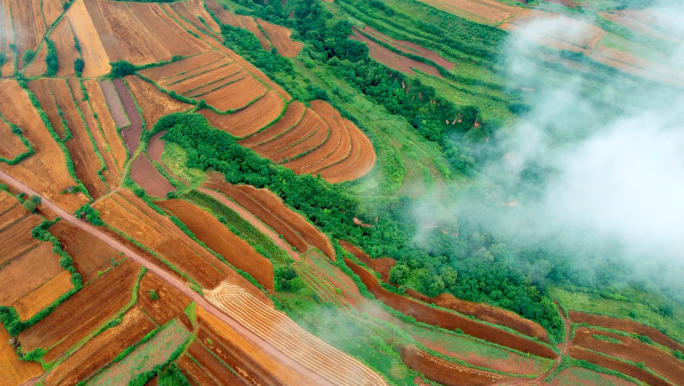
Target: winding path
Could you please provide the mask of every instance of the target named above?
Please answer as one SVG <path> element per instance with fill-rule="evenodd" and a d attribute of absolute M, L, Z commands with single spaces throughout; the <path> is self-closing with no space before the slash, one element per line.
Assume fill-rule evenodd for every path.
<path fill-rule="evenodd" d="M 50 209 L 63 219 L 96 237 L 119 252 L 123 253 L 158 276 L 168 284 L 177 289 L 207 311 L 225 323 L 247 340 L 275 359 L 313 381 L 316 385 L 333 385 L 333 383 L 312 371 L 281 352 L 276 348 L 246 328 L 229 315 L 222 312 L 189 287 L 188 285 L 169 273 L 160 268 L 90 224 L 77 218 L 50 201 L 41 196 L 36 192 L 0 169 L 0 180 L 11 186 L 28 194 L 42 197 L 42 205 Z"/>

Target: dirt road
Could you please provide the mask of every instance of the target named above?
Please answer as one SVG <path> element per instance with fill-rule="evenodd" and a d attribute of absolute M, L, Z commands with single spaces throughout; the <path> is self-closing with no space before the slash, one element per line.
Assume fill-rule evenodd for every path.
<path fill-rule="evenodd" d="M 333 383 L 310 370 L 285 355 L 270 344 L 247 329 L 230 316 L 222 312 L 189 287 L 188 285 L 144 258 L 90 224 L 77 218 L 43 197 L 42 205 L 52 210 L 65 221 L 69 222 L 101 240 L 119 252 L 123 253 L 161 278 L 168 284 L 179 290 L 194 301 L 200 306 L 235 330 L 240 335 L 272 357 L 320 385 L 333 385 Z M 0 180 L 9 185 L 30 195 L 42 196 L 0 169 Z"/>

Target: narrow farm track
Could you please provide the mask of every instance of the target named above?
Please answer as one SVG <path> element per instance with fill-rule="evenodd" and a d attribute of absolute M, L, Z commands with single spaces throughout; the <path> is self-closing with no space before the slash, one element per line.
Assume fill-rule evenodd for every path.
<path fill-rule="evenodd" d="M 64 220 L 69 222 L 104 242 L 119 252 L 123 253 L 158 276 L 168 284 L 177 289 L 190 298 L 198 305 L 225 323 L 243 337 L 280 362 L 312 380 L 318 385 L 334 385 L 331 381 L 312 371 L 292 359 L 242 325 L 235 319 L 221 311 L 180 280 L 102 232 L 92 225 L 78 219 L 42 196 L 42 204 L 53 211 Z M 7 184 L 30 195 L 41 196 L 22 183 L 3 171 L 0 171 L 0 179 Z"/>

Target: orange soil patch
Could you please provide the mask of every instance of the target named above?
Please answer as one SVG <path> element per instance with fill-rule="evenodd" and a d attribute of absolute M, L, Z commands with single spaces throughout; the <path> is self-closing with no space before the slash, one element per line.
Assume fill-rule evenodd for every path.
<path fill-rule="evenodd" d="M 0 231 L 0 265 L 4 264 L 27 251 L 37 245 L 40 242 L 31 235 L 31 230 L 41 223 L 41 217 L 31 215 L 25 217 L 6 229 Z"/>
<path fill-rule="evenodd" d="M 568 349 L 568 356 L 578 359 L 587 361 L 598 365 L 605 368 L 615 370 L 635 378 L 652 386 L 671 386 L 671 384 L 660 378 L 646 371 L 613 358 L 608 357 L 592 352 L 580 347 L 573 346 Z"/>
<path fill-rule="evenodd" d="M 427 49 L 419 45 L 412 42 L 393 39 L 368 26 L 364 26 L 363 32 L 369 34 L 375 38 L 385 42 L 404 52 L 420 56 L 433 61 L 434 62 L 448 70 L 451 70 L 455 64 L 450 62 L 435 52 Z"/>
<path fill-rule="evenodd" d="M 349 385 L 362 385 L 366 384 L 381 385 L 386 383 L 382 378 L 357 360 L 338 350 L 302 329 L 283 313 L 273 310 L 262 303 L 237 286 L 225 283 L 212 291 L 205 291 L 206 298 L 213 304 L 233 317 L 241 324 L 272 345 L 289 357 L 334 383 Z"/>
<path fill-rule="evenodd" d="M 216 33 L 220 33 L 220 27 L 206 10 L 201 0 L 189 0 L 184 3 L 193 13 L 204 20 L 204 21 L 211 30 Z"/>
<path fill-rule="evenodd" d="M 71 155 L 76 173 L 76 175 L 86 188 L 92 197 L 96 199 L 108 193 L 108 189 L 97 173 L 103 166 L 96 154 L 83 120 L 72 98 L 69 87 L 64 79 L 60 79 L 48 81 L 48 86 L 54 98 L 57 105 L 63 114 L 73 138 L 65 143 Z"/>
<path fill-rule="evenodd" d="M 198 340 L 223 362 L 237 370 L 241 369 L 241 376 L 248 379 L 257 374 L 263 374 L 270 382 L 265 384 L 280 384 L 296 386 L 315 385 L 312 381 L 286 366 L 240 335 L 234 330 L 199 306 L 197 311 L 197 318 L 200 328 L 198 332 Z"/>
<path fill-rule="evenodd" d="M 234 27 L 240 27 L 242 26 L 237 16 L 222 7 L 222 6 L 218 1 L 214 0 L 205 0 L 207 8 L 213 12 L 222 24 L 226 24 L 230 25 Z"/>
<path fill-rule="evenodd" d="M 59 220 L 56 224 L 49 228 L 49 232 L 59 240 L 63 248 L 71 257 L 78 273 L 81 274 L 83 282 L 88 283 L 98 277 L 98 271 L 103 272 L 112 265 L 112 259 L 118 261 L 122 259 L 121 254 L 96 237 L 68 222 Z"/>
<path fill-rule="evenodd" d="M 196 70 L 218 62 L 222 60 L 226 62 L 226 57 L 222 53 L 215 51 L 209 51 L 211 52 L 201 54 L 187 58 L 161 66 L 142 70 L 138 72 L 158 83 L 162 83 L 162 81 L 171 81 L 171 78 L 182 75 L 189 74 Z"/>
<path fill-rule="evenodd" d="M 271 294 L 274 290 L 274 275 L 272 263 L 257 252 L 245 241 L 231 232 L 211 214 L 184 200 L 168 200 L 158 204 L 164 208 L 170 211 L 189 227 L 198 239 L 205 243 L 210 249 L 224 257 L 228 262 L 237 268 L 247 272 Z"/>
<path fill-rule="evenodd" d="M 267 37 L 263 33 L 252 16 L 247 16 L 239 15 L 238 17 L 243 27 L 254 34 L 257 38 L 259 40 L 260 44 L 264 50 L 270 51 L 271 46 Z"/>
<path fill-rule="evenodd" d="M 56 20 L 64 11 L 64 9 L 60 0 L 42 0 L 42 9 L 45 20 L 48 27 L 52 25 Z"/>
<path fill-rule="evenodd" d="M 614 357 L 639 363 L 643 363 L 652 370 L 674 384 L 684 384 L 684 363 L 676 358 L 671 354 L 657 348 L 656 347 L 633 338 L 626 337 L 613 333 L 581 327 L 576 330 L 572 344 L 595 351 L 607 354 Z M 592 335 L 597 335 L 606 336 L 622 342 L 621 344 L 617 344 L 602 340 L 597 339 Z"/>
<path fill-rule="evenodd" d="M 197 342 L 193 342 L 188 349 L 188 353 L 192 353 L 194 360 L 189 357 L 185 354 L 181 355 L 178 361 L 178 366 L 180 370 L 187 379 L 191 386 L 220 386 L 208 373 L 213 371 L 221 382 L 226 385 L 236 384 L 239 385 L 240 379 L 236 377 L 233 373 L 229 371 L 212 355 Z M 203 365 L 198 365 L 195 360 Z M 229 378 L 224 380 L 222 377 Z"/>
<path fill-rule="evenodd" d="M 325 121 L 324 121 L 316 114 L 316 119 L 311 120 L 313 131 L 304 137 L 298 136 L 297 141 L 283 146 L 279 146 L 279 150 L 269 155 L 269 157 L 272 161 L 280 163 L 286 163 L 290 161 L 295 160 L 312 152 L 322 147 L 325 142 L 332 136 L 331 129 Z M 302 129 L 306 133 L 308 129 Z"/>
<path fill-rule="evenodd" d="M 0 384 L 4 386 L 10 386 L 21 385 L 29 381 L 42 375 L 44 371 L 39 363 L 31 361 L 23 361 L 19 360 L 15 349 L 11 346 L 9 342 L 11 338 L 2 324 L 0 324 L 0 369 L 2 369 L 2 377 Z"/>
<path fill-rule="evenodd" d="M 97 119 L 100 125 L 104 139 L 109 147 L 120 174 L 128 157 L 127 151 L 116 127 L 114 119 L 111 115 L 106 103 L 104 94 L 98 84 L 97 80 L 84 80 L 84 84 L 89 96 L 89 101 L 93 111 L 97 115 Z"/>
<path fill-rule="evenodd" d="M 148 272 L 141 281 L 138 293 L 138 303 L 149 316 L 159 325 L 163 325 L 170 321 L 181 313 L 190 304 L 191 300 L 176 289 L 166 284 L 163 280 L 153 273 Z M 158 296 L 158 300 L 153 300 L 149 294 L 153 289 Z"/>
<path fill-rule="evenodd" d="M 62 140 L 66 137 L 66 130 L 62 122 L 62 118 L 59 113 L 56 103 L 49 88 L 52 79 L 38 79 L 28 83 L 29 88 L 39 101 L 43 110 L 46 114 L 54 130 Z"/>
<path fill-rule="evenodd" d="M 137 307 L 127 312 L 119 325 L 108 329 L 86 343 L 77 350 L 66 360 L 53 369 L 45 379 L 45 385 L 74 385 L 110 362 L 123 350 L 141 340 L 144 336 L 155 328 L 154 323 Z"/>
<path fill-rule="evenodd" d="M 1 120 L 0 121 L 0 156 L 9 160 L 13 159 L 27 150 L 23 143 L 21 142 L 20 138 L 11 132 L 11 127 Z"/>
<path fill-rule="evenodd" d="M 520 12 L 520 8 L 507 5 L 495 0 L 420 0 L 422 2 L 454 14 L 480 22 L 491 24 L 496 24 L 511 17 Z"/>
<path fill-rule="evenodd" d="M 10 226 L 18 220 L 24 217 L 28 214 L 24 208 L 20 205 L 15 205 L 13 208 L 5 212 L 0 215 L 0 231 Z"/>
<path fill-rule="evenodd" d="M 19 204 L 18 200 L 13 196 L 10 193 L 0 190 L 0 213 L 3 213 Z"/>
<path fill-rule="evenodd" d="M 221 111 L 234 110 L 243 108 L 258 98 L 262 98 L 269 89 L 252 76 L 248 76 L 240 80 L 229 84 L 217 90 L 204 94 L 201 98 L 205 100 L 207 104 L 211 105 Z"/>
<path fill-rule="evenodd" d="M 548 38 L 572 45 L 581 50 L 585 50 L 590 53 L 605 35 L 605 31 L 599 27 L 582 21 L 558 14 L 539 10 L 525 9 L 521 14 L 509 22 L 518 27 L 522 27 L 526 34 L 532 38 L 540 38 L 539 42 L 543 44 L 550 44 L 548 40 L 543 38 Z M 525 28 L 529 26 L 536 26 L 543 22 L 545 35 L 534 32 L 530 35 Z M 551 24 L 563 25 L 563 28 L 550 28 Z M 556 48 L 569 49 L 564 46 L 560 46 Z"/>
<path fill-rule="evenodd" d="M 14 67 L 13 60 L 14 56 L 12 51 L 8 45 L 14 42 L 14 36 L 12 28 L 12 20 L 8 0 L 2 0 L 0 3 L 0 25 L 4 25 L 4 28 L 0 28 L 0 51 L 4 51 L 7 56 L 7 62 L 2 66 L 0 66 L 0 75 L 5 76 L 11 76 L 14 72 Z"/>
<path fill-rule="evenodd" d="M 375 163 L 376 159 L 376 154 L 371 142 L 362 131 L 355 126 L 351 121 L 343 120 L 350 133 L 352 146 L 349 157 L 337 163 L 325 168 L 315 171 L 330 183 L 336 183 L 355 179 L 364 175 L 370 171 Z"/>
<path fill-rule="evenodd" d="M 170 5 L 177 14 L 197 28 L 204 29 L 205 27 L 193 12 L 188 8 L 184 2 L 175 2 Z"/>
<path fill-rule="evenodd" d="M 234 200 L 241 206 L 256 216 L 262 221 L 281 235 L 293 246 L 302 253 L 308 251 L 308 243 L 323 251 L 330 259 L 335 260 L 334 251 L 327 237 L 302 217 L 285 206 L 279 198 L 267 190 L 259 190 L 247 185 L 236 186 L 223 182 L 214 175 L 209 182 L 203 184 L 206 188 L 217 190 Z"/>
<path fill-rule="evenodd" d="M 85 64 L 83 74 L 83 76 L 88 78 L 101 76 L 109 73 L 111 69 L 109 62 L 114 60 L 109 58 L 104 48 L 99 34 L 93 23 L 93 19 L 89 13 L 84 0 L 76 0 L 70 7 L 66 14 L 66 17 L 75 35 L 79 41 L 81 48 L 81 54 Z M 111 35 L 103 35 L 107 37 Z"/>
<path fill-rule="evenodd" d="M 147 82 L 142 80 L 136 76 L 126 76 L 125 79 L 130 88 L 133 95 L 142 110 L 146 128 L 151 129 L 158 120 L 163 116 L 170 114 L 187 110 L 193 107 L 191 105 L 180 102 L 164 93 L 160 91 L 155 87 Z"/>
<path fill-rule="evenodd" d="M 279 247 L 288 253 L 293 260 L 298 261 L 300 258 L 298 253 L 294 251 L 290 245 L 286 242 L 275 232 L 271 228 L 267 226 L 257 217 L 220 193 L 215 191 L 203 188 L 198 188 L 199 191 L 203 193 L 211 196 L 222 203 L 224 205 L 236 212 L 241 217 L 247 221 L 258 230 L 269 238 Z"/>
<path fill-rule="evenodd" d="M 15 33 L 19 60 L 19 68 L 23 67 L 25 64 L 22 58 L 25 51 L 31 49 L 35 49 L 42 38 L 46 28 L 41 11 L 41 0 L 8 0 L 11 8 L 12 21 Z"/>
<path fill-rule="evenodd" d="M 569 315 L 572 323 L 584 323 L 595 326 L 614 329 L 631 333 L 635 333 L 640 335 L 647 336 L 657 343 L 676 351 L 680 351 L 684 352 L 684 345 L 675 341 L 657 329 L 647 326 L 631 320 L 615 318 L 570 310 Z"/>
<path fill-rule="evenodd" d="M 164 85 L 166 87 L 188 97 L 202 96 L 225 83 L 234 82 L 244 77 L 244 73 L 241 74 L 241 67 L 234 63 L 226 64 L 219 62 L 206 70 L 198 71 L 197 76 L 191 72 L 180 79 Z"/>
<path fill-rule="evenodd" d="M 283 166 L 290 168 L 297 174 L 306 173 L 310 173 L 314 174 L 318 170 L 341 161 L 349 156 L 351 151 L 351 140 L 348 129 L 339 113 L 327 103 L 321 100 L 311 101 L 311 107 L 326 123 L 331 130 L 328 137 L 323 145 L 305 155 L 283 164 Z"/>
<path fill-rule="evenodd" d="M 73 97 L 76 102 L 81 102 L 84 98 L 82 89 L 81 88 L 80 82 L 79 78 L 74 77 L 70 77 L 66 79 L 66 80 L 69 86 L 71 93 Z"/>
<path fill-rule="evenodd" d="M 280 135 L 295 126 L 302 118 L 306 110 L 306 108 L 304 104 L 298 101 L 293 101 L 288 105 L 284 114 L 277 122 L 265 129 L 254 134 L 243 140 L 239 141 L 241 145 L 252 148 L 262 143 L 264 143 Z M 212 120 L 208 118 L 211 123 L 213 124 Z M 260 102 L 256 102 L 255 105 Z"/>
<path fill-rule="evenodd" d="M 17 301 L 14 305 L 22 321 L 26 321 L 37 314 L 58 299 L 58 298 L 74 288 L 74 285 L 71 280 L 72 276 L 69 271 L 63 271 L 36 289 Z"/>
<path fill-rule="evenodd" d="M 90 101 L 84 101 L 77 104 L 84 117 L 84 119 L 96 144 L 97 148 L 105 163 L 106 169 L 102 172 L 102 176 L 105 178 L 105 182 L 110 191 L 113 190 L 119 186 L 120 180 L 121 170 L 116 162 L 113 154 L 105 139 L 104 134 L 96 118 L 89 102 Z M 68 78 L 72 80 L 76 78 Z"/>
<path fill-rule="evenodd" d="M 51 362 L 59 357 L 67 350 L 94 330 L 101 326 L 118 313 L 121 308 L 130 301 L 133 288 L 141 267 L 130 259 L 125 261 L 73 295 L 66 300 L 49 315 L 36 324 L 20 333 L 19 336 L 24 352 L 29 352 L 40 347 L 46 349 L 52 347 L 43 359 L 47 362 Z"/>
<path fill-rule="evenodd" d="M 443 310 L 433 308 L 423 303 L 388 291 L 380 286 L 376 277 L 370 272 L 346 258 L 345 261 L 355 274 L 359 276 L 370 292 L 374 294 L 378 300 L 403 313 L 414 317 L 418 321 L 450 330 L 461 329 L 465 334 L 520 351 L 547 358 L 555 359 L 557 355 L 551 348 L 539 343 L 489 325 L 477 322 L 469 318 Z"/>
<path fill-rule="evenodd" d="M 247 107 L 231 114 L 222 115 L 205 109 L 200 112 L 214 127 L 224 130 L 239 138 L 254 134 L 264 127 L 270 124 L 279 117 L 283 110 L 284 104 L 282 97 L 273 90 L 269 90 L 264 96 Z"/>
<path fill-rule="evenodd" d="M 289 58 L 296 56 L 301 50 L 304 44 L 296 42 L 291 39 L 292 31 L 285 27 L 277 25 L 258 19 L 257 22 L 262 27 L 271 43 L 275 46 L 279 54 Z"/>
<path fill-rule="evenodd" d="M 63 270 L 59 263 L 59 256 L 52 252 L 52 243 L 42 243 L 37 247 L 11 262 L 0 270 L 0 282 L 4 283 L 0 290 L 0 305 L 9 306 L 41 285 L 58 274 Z"/>
<path fill-rule="evenodd" d="M 403 361 L 408 367 L 421 373 L 429 379 L 440 383 L 447 386 L 481 386 L 490 385 L 508 380 L 509 378 L 483 371 L 460 366 L 430 355 L 411 345 L 402 347 L 401 356 Z"/>
<path fill-rule="evenodd" d="M 111 36 L 111 39 L 104 40 L 103 44 L 110 61 L 126 60 L 134 64 L 139 65 L 165 60 L 170 60 L 172 56 L 177 55 L 187 56 L 206 51 L 208 47 L 179 26 L 170 19 L 158 4 L 148 3 L 125 3 L 104 1 L 87 1 L 85 5 L 100 36 Z"/>
<path fill-rule="evenodd" d="M 45 60 L 47 53 L 47 44 L 42 44 L 39 49 L 33 60 L 26 68 L 23 75 L 30 76 L 40 76 L 45 74 L 47 69 L 47 65 Z"/>
<path fill-rule="evenodd" d="M 128 128 L 131 124 L 130 120 L 127 115 L 120 97 L 112 81 L 107 79 L 99 81 L 100 88 L 112 117 L 118 128 Z M 136 149 L 131 149 L 129 150 L 133 151 Z"/>
<path fill-rule="evenodd" d="M 281 135 L 279 135 L 268 141 L 254 146 L 252 150 L 265 157 L 277 162 L 273 155 L 278 152 L 282 151 L 295 144 L 297 144 L 311 136 L 320 128 L 327 131 L 327 125 L 312 109 L 307 109 L 302 118 L 292 129 L 288 130 Z"/>
<path fill-rule="evenodd" d="M 117 93 L 120 98 L 127 116 L 130 120 L 131 124 L 130 128 L 122 131 L 122 137 L 129 151 L 134 152 L 139 146 L 143 123 L 142 118 L 137 108 L 137 106 L 128 88 L 122 79 L 118 78 L 113 81 Z"/>
<path fill-rule="evenodd" d="M 413 298 L 429 304 L 434 304 L 441 307 L 453 310 L 462 314 L 473 316 L 478 319 L 492 323 L 508 327 L 525 335 L 536 337 L 544 342 L 548 343 L 548 334 L 541 326 L 514 313 L 509 311 L 483 304 L 461 300 L 452 295 L 447 293 L 443 293 L 436 297 L 429 297 L 411 289 L 407 289 L 407 294 Z M 389 284 L 389 271 L 396 263 L 395 259 L 387 258 L 383 258 L 373 259 L 368 255 L 358 248 L 343 240 L 339 244 L 355 256 L 362 262 L 373 270 L 380 273 L 384 282 Z"/>
<path fill-rule="evenodd" d="M 599 378 L 606 383 L 598 383 L 601 384 L 620 386 L 635 386 L 636 384 L 615 376 L 600 373 L 577 367 L 572 367 L 562 371 L 547 382 L 544 382 L 543 385 L 554 386 L 581 385 L 588 380 L 582 375 L 587 373 Z"/>
<path fill-rule="evenodd" d="M 375 42 L 369 39 L 356 29 L 354 27 L 349 39 L 356 40 L 364 43 L 368 46 L 370 57 L 397 71 L 413 75 L 415 73 L 414 68 L 431 75 L 443 78 L 437 68 L 419 61 L 395 53 Z"/>
<path fill-rule="evenodd" d="M 132 180 L 142 187 L 149 195 L 162 198 L 166 197 L 167 194 L 176 190 L 174 186 L 170 184 L 168 180 L 160 173 L 147 157 L 142 154 L 141 153 L 133 162 L 131 166 L 131 176 Z"/>
<path fill-rule="evenodd" d="M 73 64 L 76 59 L 81 57 L 76 49 L 72 29 L 67 18 L 63 18 L 55 28 L 49 38 L 54 42 L 56 51 L 58 56 L 59 67 L 56 75 L 59 77 L 74 76 L 75 72 Z M 82 44 L 79 40 L 79 44 Z"/>

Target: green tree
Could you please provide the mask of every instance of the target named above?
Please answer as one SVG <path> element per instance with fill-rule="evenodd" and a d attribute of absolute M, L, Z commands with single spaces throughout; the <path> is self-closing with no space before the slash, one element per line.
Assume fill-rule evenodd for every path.
<path fill-rule="evenodd" d="M 74 69 L 76 73 L 76 75 L 80 77 L 82 74 L 84 67 L 84 62 L 82 58 L 76 58 L 74 62 Z"/>
<path fill-rule="evenodd" d="M 30 49 L 25 51 L 22 57 L 22 59 L 24 62 L 28 62 L 34 58 L 36 53 L 34 50 L 30 50 Z"/>
<path fill-rule="evenodd" d="M 389 282 L 399 285 L 403 285 L 408 278 L 409 273 L 409 269 L 406 265 L 398 264 L 390 269 L 389 275 Z"/>
<path fill-rule="evenodd" d="M 155 290 L 150 290 L 148 293 L 151 300 L 155 301 L 159 299 L 159 296 Z"/>
<path fill-rule="evenodd" d="M 30 200 L 27 200 L 23 202 L 23 206 L 26 211 L 33 213 L 35 213 L 36 207 L 37 207 L 36 203 Z"/>

